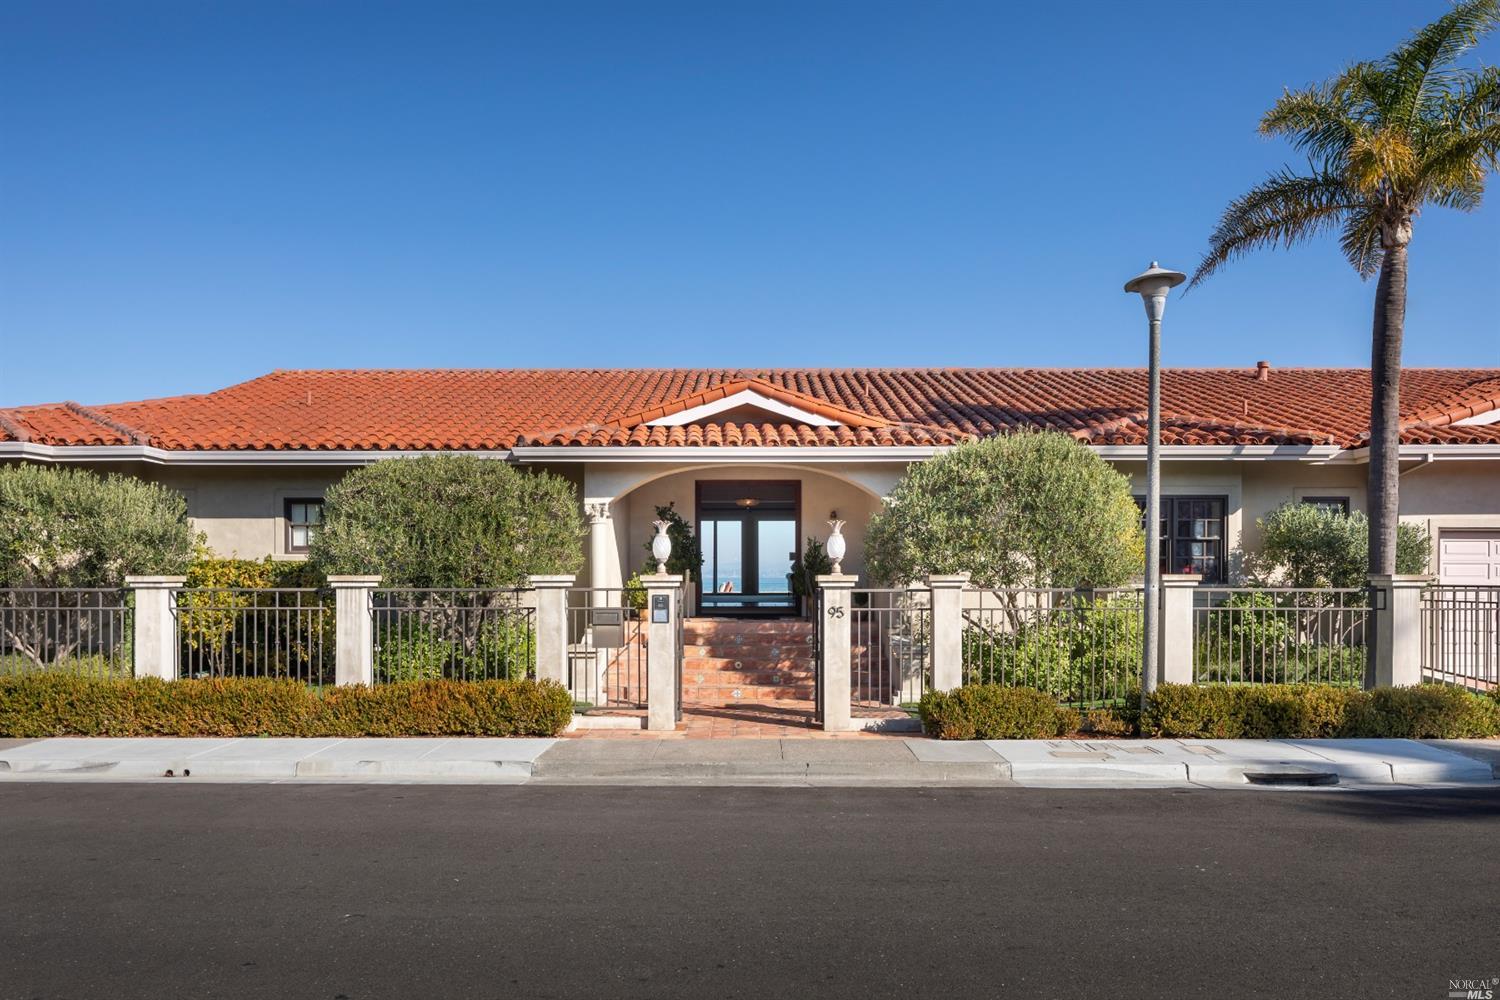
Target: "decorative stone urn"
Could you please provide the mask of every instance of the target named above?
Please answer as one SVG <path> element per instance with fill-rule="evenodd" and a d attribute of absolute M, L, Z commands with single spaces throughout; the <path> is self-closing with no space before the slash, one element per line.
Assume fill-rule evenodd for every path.
<path fill-rule="evenodd" d="M 657 573 L 665 573 L 667 561 L 671 554 L 672 548 L 672 542 L 668 534 L 669 522 L 662 520 L 652 521 L 658 532 L 653 538 L 651 544 L 651 552 L 657 563 Z"/>
<path fill-rule="evenodd" d="M 842 533 L 842 529 L 846 522 L 844 520 L 834 519 L 827 522 L 830 528 L 831 532 L 826 544 L 826 551 L 832 562 L 832 572 L 836 575 L 842 574 L 841 561 L 846 553 L 846 540 Z"/>

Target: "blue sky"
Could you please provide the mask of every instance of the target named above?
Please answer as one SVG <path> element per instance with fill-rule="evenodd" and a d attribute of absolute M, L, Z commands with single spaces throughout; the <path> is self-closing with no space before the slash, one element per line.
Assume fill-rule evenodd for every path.
<path fill-rule="evenodd" d="M 1143 359 L 1142 310 L 1119 286 L 1152 258 L 1189 270 L 1224 203 L 1292 155 L 1253 129 L 1281 88 L 1323 78 L 1351 59 L 1378 56 L 1445 7 L 1441 1 L 1336 0 L 1072 5 L 953 3 L 202 3 L 9 1 L 0 14 L 0 406 L 61 399 L 100 402 L 209 390 L 280 367 L 964 365 L 1132 365 Z M 1178 365 L 1365 365 L 1373 295 L 1328 244 L 1250 258 L 1169 307 L 1165 360 Z M 1472 216 L 1433 210 L 1419 221 L 1412 252 L 1407 364 L 1500 365 L 1500 191 Z M 1479 55 L 1500 60 L 1500 39 L 1490 39 Z"/>

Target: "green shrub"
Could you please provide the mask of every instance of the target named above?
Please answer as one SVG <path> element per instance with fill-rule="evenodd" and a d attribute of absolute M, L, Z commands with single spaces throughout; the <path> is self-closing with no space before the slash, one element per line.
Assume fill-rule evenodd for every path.
<path fill-rule="evenodd" d="M 1406 688 L 1383 688 L 1371 692 L 1331 685 L 1163 685 L 1150 695 L 1139 725 L 1144 736 L 1175 738 L 1366 738 L 1377 737 L 1432 738 L 1484 737 L 1500 734 L 1500 705 L 1456 688 L 1434 685 Z"/>
<path fill-rule="evenodd" d="M 300 736 L 313 737 L 470 735 L 481 736 L 555 736 L 566 727 L 572 716 L 572 697 L 554 682 L 512 681 L 463 682 L 438 680 L 316 690 L 291 680 L 259 678 L 218 678 L 167 682 L 158 679 L 102 680 L 50 673 L 0 677 L 0 736 L 26 738 L 61 736 Z"/>
<path fill-rule="evenodd" d="M 393 627 L 382 630 L 377 639 L 374 661 L 375 678 L 382 683 L 434 680 L 443 678 L 450 660 L 451 650 L 449 643 L 427 628 Z"/>
<path fill-rule="evenodd" d="M 1005 628 L 1007 613 L 995 614 L 991 624 L 968 624 L 963 635 L 963 661 L 967 683 L 1032 687 L 1066 700 L 1088 703 L 1115 699 L 1139 679 L 1143 624 L 1140 599 L 1133 595 L 1077 596 L 1069 604 L 1050 609 L 1016 609 L 1020 624 Z"/>
<path fill-rule="evenodd" d="M 950 692 L 929 691 L 921 700 L 919 710 L 925 730 L 937 738 L 955 740 L 978 739 L 1027 739 L 1054 738 L 1076 730 L 1079 724 L 1078 712 L 1060 706 L 1052 695 L 1029 688 L 985 684 L 965 686 Z"/>
<path fill-rule="evenodd" d="M 102 476 L 87 470 L 22 464 L 0 466 L 0 587 L 119 587 L 127 574 L 173 574 L 188 566 L 195 538 L 188 521 L 184 496 L 161 485 L 118 474 Z"/>
<path fill-rule="evenodd" d="M 866 564 L 874 581 L 896 587 L 929 574 L 969 572 L 973 583 L 983 588 L 1110 586 L 1122 584 L 1139 571 L 1144 555 L 1144 535 L 1128 479 L 1087 447 L 1063 433 L 1025 431 L 964 443 L 928 461 L 912 463 L 869 523 L 865 541 Z"/>
<path fill-rule="evenodd" d="M 1369 737 L 1463 739 L 1500 735 L 1500 708 L 1495 701 L 1451 686 L 1433 684 L 1416 687 L 1375 689 L 1353 707 L 1349 722 L 1350 734 Z"/>

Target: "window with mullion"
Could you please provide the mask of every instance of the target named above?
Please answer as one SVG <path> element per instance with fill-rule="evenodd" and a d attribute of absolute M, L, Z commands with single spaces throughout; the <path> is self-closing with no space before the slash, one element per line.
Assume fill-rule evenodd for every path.
<path fill-rule="evenodd" d="M 285 516 L 287 524 L 287 552 L 292 553 L 304 553 L 309 550 L 311 541 L 322 522 L 323 500 L 319 498 L 287 499 L 285 506 Z"/>
<path fill-rule="evenodd" d="M 1199 573 L 1206 582 L 1223 582 L 1225 569 L 1225 517 L 1227 497 L 1162 497 L 1159 560 L 1163 573 Z M 1144 512 L 1145 498 L 1137 496 L 1135 500 Z"/>

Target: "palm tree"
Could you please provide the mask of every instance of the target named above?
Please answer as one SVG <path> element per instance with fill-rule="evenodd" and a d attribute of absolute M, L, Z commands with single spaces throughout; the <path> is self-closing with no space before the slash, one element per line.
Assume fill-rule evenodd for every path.
<path fill-rule="evenodd" d="M 1323 84 L 1285 93 L 1260 121 L 1261 134 L 1283 136 L 1310 159 L 1306 174 L 1286 167 L 1229 204 L 1210 239 L 1210 247 L 1188 286 L 1197 285 L 1231 259 L 1261 247 L 1288 246 L 1337 230 L 1344 255 L 1363 279 L 1378 273 L 1372 335 L 1369 479 L 1369 571 L 1374 575 L 1395 573 L 1398 508 L 1399 375 L 1405 313 L 1408 249 L 1416 216 L 1428 204 L 1470 211 L 1479 205 L 1487 172 L 1500 169 L 1500 68 L 1461 69 L 1458 59 L 1500 21 L 1500 0 L 1465 0 L 1381 60 L 1358 63 Z"/>

